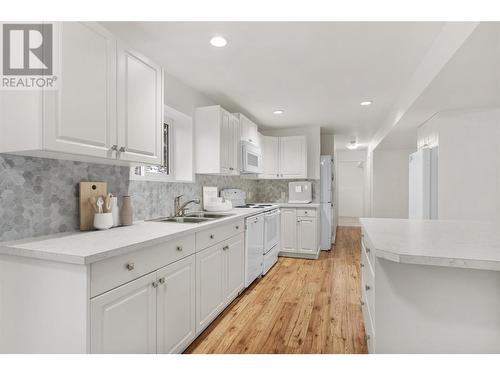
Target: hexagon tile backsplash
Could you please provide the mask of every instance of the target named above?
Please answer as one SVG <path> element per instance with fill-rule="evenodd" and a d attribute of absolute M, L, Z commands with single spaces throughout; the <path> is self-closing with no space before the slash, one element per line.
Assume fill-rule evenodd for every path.
<path fill-rule="evenodd" d="M 184 195 L 186 199 L 202 197 L 202 186 L 215 186 L 221 188 L 238 188 L 251 193 L 250 202 L 277 202 L 281 197 L 281 192 L 285 192 L 286 200 L 288 193 L 288 180 L 254 180 L 236 177 L 203 175 L 197 175 L 195 183 L 171 183 L 129 180 L 129 167 L 116 166 L 0 154 L 0 242 L 76 230 L 79 226 L 78 182 L 83 181 L 104 181 L 108 183 L 108 191 L 119 197 L 132 194 L 132 202 L 134 209 L 134 220 L 143 220 L 173 214 L 173 198 L 178 195 Z M 313 180 L 313 197 L 317 197 L 318 181 Z"/>

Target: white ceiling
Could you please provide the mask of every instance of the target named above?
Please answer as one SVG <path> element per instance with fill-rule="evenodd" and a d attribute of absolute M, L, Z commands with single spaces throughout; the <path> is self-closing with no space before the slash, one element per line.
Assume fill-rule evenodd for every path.
<path fill-rule="evenodd" d="M 311 125 L 320 125 L 323 131 L 336 134 L 346 143 L 355 136 L 362 143 L 367 143 L 382 124 L 398 95 L 403 89 L 432 43 L 441 30 L 443 23 L 418 22 L 325 22 L 321 23 L 271 22 L 120 22 L 116 23 L 106 22 L 104 25 L 137 49 L 163 65 L 167 72 L 232 111 L 240 111 L 250 116 L 263 128 Z M 208 41 L 214 35 L 224 35 L 229 42 L 225 48 L 213 48 Z M 364 100 L 374 100 L 374 105 L 362 108 L 359 103 Z M 286 113 L 280 116 L 272 115 L 274 109 L 283 109 Z"/>
<path fill-rule="evenodd" d="M 500 23 L 496 22 L 481 23 L 473 32 L 439 74 L 421 95 L 392 131 L 381 143 L 378 148 L 392 149 L 416 147 L 417 129 L 421 124 L 439 112 L 460 109 L 472 109 L 496 107 L 500 107 Z"/>

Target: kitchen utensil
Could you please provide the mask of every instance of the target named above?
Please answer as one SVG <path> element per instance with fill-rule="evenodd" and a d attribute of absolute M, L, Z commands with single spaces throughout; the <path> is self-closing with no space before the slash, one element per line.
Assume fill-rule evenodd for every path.
<path fill-rule="evenodd" d="M 96 199 L 94 205 L 90 199 L 91 198 L 97 199 L 98 196 L 105 196 L 107 193 L 107 182 L 79 182 L 79 197 L 80 219 L 80 230 L 84 231 L 93 229 L 93 222 L 97 207 L 95 204 L 96 203 Z"/>
<path fill-rule="evenodd" d="M 93 224 L 95 229 L 102 230 L 108 229 L 112 227 L 113 225 L 113 218 L 112 213 L 96 213 L 94 216 Z"/>
<path fill-rule="evenodd" d="M 91 206 L 94 211 L 94 213 L 97 213 L 98 211 L 96 203 L 96 197 L 90 197 L 89 200 L 89 202 Z"/>
<path fill-rule="evenodd" d="M 111 200 L 112 194 L 110 193 L 108 193 L 105 198 L 105 211 L 108 213 L 112 212 L 111 209 Z"/>
<path fill-rule="evenodd" d="M 99 214 L 103 213 L 103 210 L 104 200 L 102 196 L 101 196 L 97 197 L 97 199 L 96 204 L 98 208 L 98 212 Z"/>

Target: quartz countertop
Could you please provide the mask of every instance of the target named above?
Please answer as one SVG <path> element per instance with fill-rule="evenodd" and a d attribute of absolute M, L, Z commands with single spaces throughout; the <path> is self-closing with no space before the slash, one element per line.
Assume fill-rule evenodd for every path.
<path fill-rule="evenodd" d="M 108 258 L 157 244 L 213 227 L 248 217 L 263 212 L 269 209 L 236 208 L 229 212 L 234 215 L 204 223 L 176 223 L 145 221 L 136 223 L 130 226 L 118 227 L 107 230 L 82 232 L 77 231 L 16 241 L 0 243 L 0 254 L 12 255 L 51 261 L 78 264 L 88 264 Z"/>
<path fill-rule="evenodd" d="M 375 256 L 396 262 L 414 264 L 466 268 L 500 271 L 500 223 L 469 221 L 421 220 L 369 218 L 361 218 L 360 222 L 371 245 Z"/>
<path fill-rule="evenodd" d="M 300 208 L 318 208 L 320 207 L 320 203 L 279 203 L 278 205 L 281 207 Z"/>

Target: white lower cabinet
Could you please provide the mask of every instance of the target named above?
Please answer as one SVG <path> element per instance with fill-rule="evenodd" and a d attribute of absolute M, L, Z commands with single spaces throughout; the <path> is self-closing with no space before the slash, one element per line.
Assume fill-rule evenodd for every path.
<path fill-rule="evenodd" d="M 204 330 L 217 316 L 241 291 L 244 287 L 244 235 L 240 234 L 212 246 L 196 254 L 196 332 L 197 334 Z"/>
<path fill-rule="evenodd" d="M 163 354 L 174 353 L 180 353 L 191 343 L 195 336 L 195 304 L 196 300 L 195 285 L 195 256 L 190 256 L 163 268 L 157 271 L 157 275 L 159 284 L 157 288 L 157 353 Z"/>
<path fill-rule="evenodd" d="M 156 289 L 152 286 L 156 279 L 156 273 L 151 273 L 92 299 L 90 304 L 91 314 L 91 353 L 128 353 L 133 354 L 156 353 L 156 331 L 157 303 Z"/>
<path fill-rule="evenodd" d="M 316 216 L 316 209 L 312 208 L 307 210 L 294 208 L 281 208 L 281 253 L 287 253 L 291 255 L 311 257 L 317 257 L 319 253 L 319 228 Z"/>

